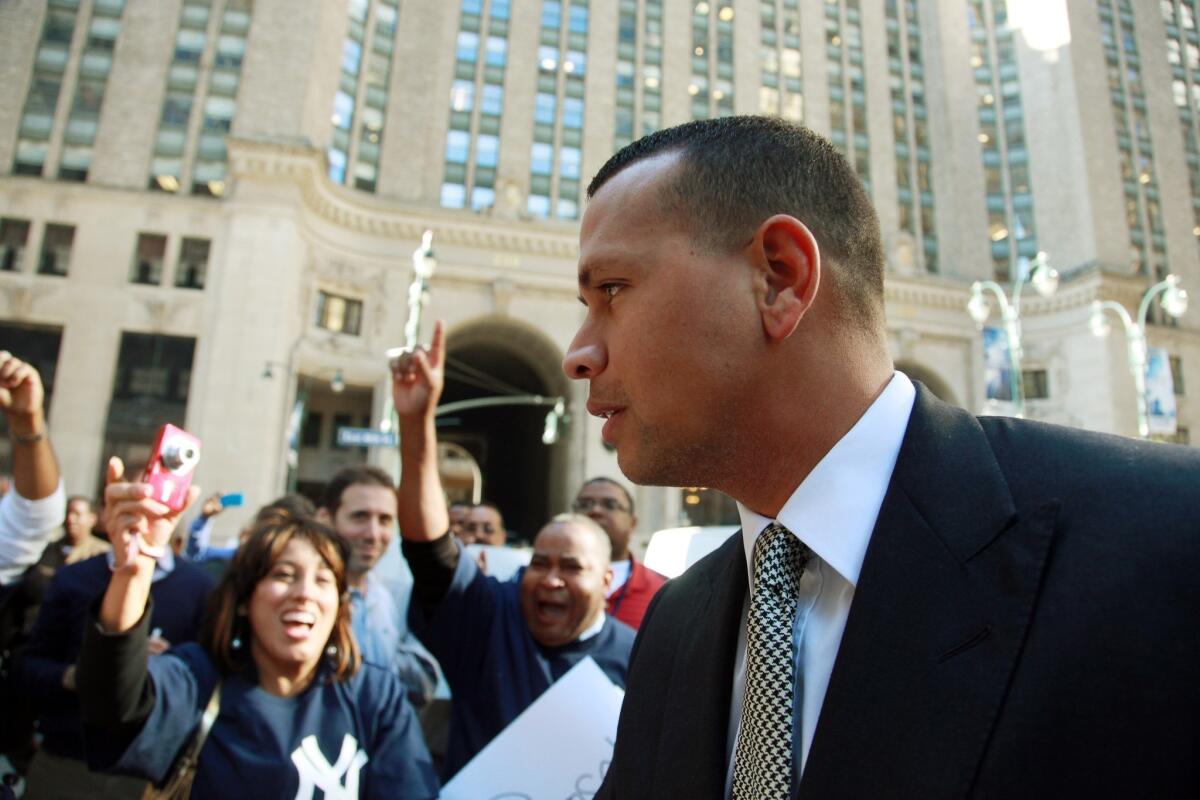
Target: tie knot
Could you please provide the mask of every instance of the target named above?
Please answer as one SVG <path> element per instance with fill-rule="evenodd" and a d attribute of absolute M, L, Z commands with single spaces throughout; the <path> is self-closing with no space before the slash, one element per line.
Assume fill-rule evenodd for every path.
<path fill-rule="evenodd" d="M 756 592 L 763 588 L 791 599 L 798 592 L 800 580 L 812 551 L 786 528 L 777 523 L 771 523 L 759 536 L 753 551 L 754 571 L 754 588 Z"/>

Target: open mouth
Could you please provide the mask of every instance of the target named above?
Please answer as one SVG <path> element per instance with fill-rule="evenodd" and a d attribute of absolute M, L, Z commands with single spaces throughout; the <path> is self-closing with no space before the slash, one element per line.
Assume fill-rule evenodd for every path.
<path fill-rule="evenodd" d="M 568 614 L 569 608 L 568 603 L 540 600 L 535 601 L 534 608 L 537 621 L 542 625 L 552 625 L 560 623 L 565 620 Z"/>
<path fill-rule="evenodd" d="M 294 640 L 302 640 L 309 637 L 317 621 L 316 615 L 308 611 L 294 610 L 283 613 L 281 617 L 284 627 L 285 635 Z"/>

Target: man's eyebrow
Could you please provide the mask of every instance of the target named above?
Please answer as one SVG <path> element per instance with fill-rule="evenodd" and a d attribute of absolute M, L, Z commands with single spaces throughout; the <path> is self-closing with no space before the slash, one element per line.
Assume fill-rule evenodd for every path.
<path fill-rule="evenodd" d="M 585 290 L 591 287 L 593 267 L 589 266 L 585 266 L 580 269 L 578 273 L 578 285 L 581 290 Z"/>

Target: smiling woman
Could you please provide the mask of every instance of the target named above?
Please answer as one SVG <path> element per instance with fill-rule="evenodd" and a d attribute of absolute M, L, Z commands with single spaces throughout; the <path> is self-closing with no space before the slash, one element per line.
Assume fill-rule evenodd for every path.
<path fill-rule="evenodd" d="M 161 785 L 171 777 L 178 756 L 192 740 L 215 690 L 219 690 L 219 711 L 197 759 L 190 797 L 239 796 L 252 779 L 256 796 L 288 798 L 337 797 L 436 798 L 438 786 L 417 720 L 398 679 L 390 671 L 362 663 L 350 628 L 346 547 L 330 529 L 311 519 L 272 519 L 257 527 L 238 551 L 211 601 L 199 643 L 181 646 L 148 661 L 145 656 L 149 613 L 139 584 L 145 577 L 138 544 L 121 546 L 111 583 L 101 603 L 98 623 L 89 628 L 80 659 L 78 680 L 91 768 L 145 777 Z M 156 541 L 174 519 L 154 516 L 151 505 L 120 499 L 137 496 L 137 485 L 112 482 L 106 495 L 115 538 Z"/>

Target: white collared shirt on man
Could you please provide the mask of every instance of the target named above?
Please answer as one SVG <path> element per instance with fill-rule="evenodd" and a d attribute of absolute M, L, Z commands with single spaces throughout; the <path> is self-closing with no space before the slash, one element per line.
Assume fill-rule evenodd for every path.
<path fill-rule="evenodd" d="M 783 525 L 812 550 L 812 555 L 800 583 L 798 612 L 793 630 L 798 729 L 793 733 L 794 777 L 798 778 L 806 762 L 866 551 L 892 474 L 915 399 L 915 387 L 905 374 L 896 371 L 888 384 L 854 426 L 834 446 L 789 497 L 774 521 L 738 505 L 750 584 L 753 588 L 753 548 L 758 536 L 773 521 Z M 729 755 L 725 794 L 729 798 L 746 675 L 746 623 L 749 607 L 749 592 L 742 614 L 734 671 L 727 742 Z"/>

